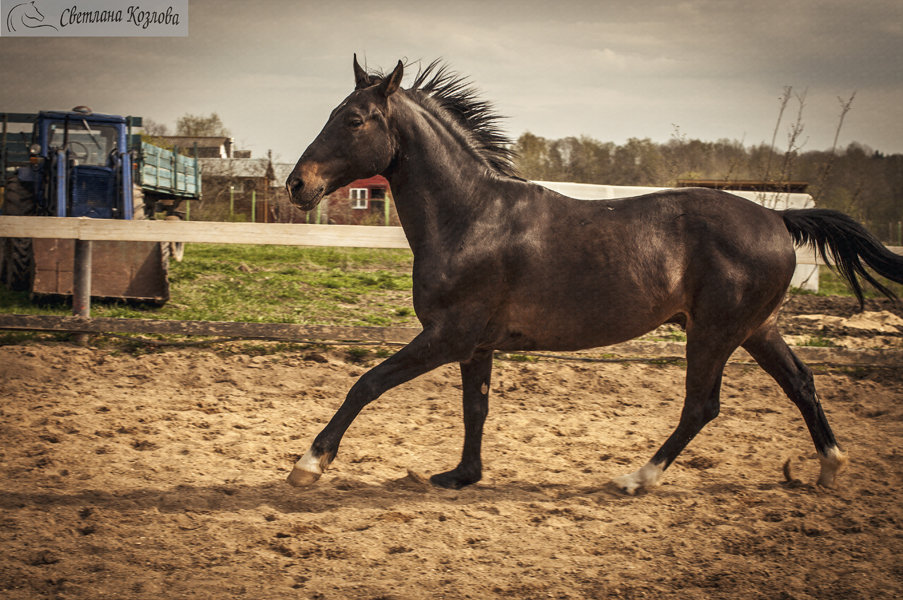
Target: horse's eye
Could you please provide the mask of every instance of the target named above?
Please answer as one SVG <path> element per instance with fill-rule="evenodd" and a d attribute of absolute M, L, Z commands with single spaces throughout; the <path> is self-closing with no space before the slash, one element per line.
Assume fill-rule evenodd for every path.
<path fill-rule="evenodd" d="M 363 126 L 364 122 L 361 118 L 351 118 L 348 123 L 350 127 L 355 129 L 359 128 Z"/>

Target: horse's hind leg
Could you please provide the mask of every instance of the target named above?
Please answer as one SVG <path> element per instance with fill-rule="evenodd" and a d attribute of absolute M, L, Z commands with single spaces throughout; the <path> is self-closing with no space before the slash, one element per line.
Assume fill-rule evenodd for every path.
<path fill-rule="evenodd" d="M 815 387 L 811 371 L 789 348 L 774 325 L 770 323 L 752 335 L 743 345 L 763 369 L 771 375 L 800 410 L 809 430 L 819 456 L 821 467 L 818 485 L 828 487 L 832 486 L 838 472 L 844 467 L 848 460 L 846 454 L 839 448 L 820 403 Z"/>
<path fill-rule="evenodd" d="M 461 369 L 463 393 L 463 410 L 465 434 L 461 461 L 455 469 L 432 476 L 429 480 L 435 485 L 446 488 L 459 489 L 480 480 L 482 475 L 481 446 L 483 427 L 488 411 L 488 399 L 493 355 L 490 351 L 478 355 L 467 361 L 460 364 Z"/>
<path fill-rule="evenodd" d="M 718 415 L 720 408 L 720 387 L 724 365 L 735 347 L 725 343 L 713 344 L 714 338 L 700 335 L 691 337 L 692 332 L 688 330 L 686 392 L 685 402 L 677 428 L 647 464 L 637 471 L 614 479 L 613 483 L 625 493 L 634 494 L 638 491 L 656 486 L 662 474 L 686 446 L 701 430 L 704 426 Z"/>

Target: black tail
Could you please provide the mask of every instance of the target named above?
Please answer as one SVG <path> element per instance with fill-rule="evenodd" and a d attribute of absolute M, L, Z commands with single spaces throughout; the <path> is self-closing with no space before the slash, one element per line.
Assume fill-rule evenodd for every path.
<path fill-rule="evenodd" d="M 862 306 L 864 302 L 863 292 L 859 277 L 867 281 L 888 298 L 896 300 L 895 293 L 875 279 L 867 270 L 867 266 L 883 277 L 903 284 L 903 257 L 890 251 L 873 235 L 849 216 L 836 211 L 824 209 L 783 210 L 782 215 L 785 224 L 797 246 L 807 244 L 816 248 L 825 262 L 831 263 L 848 283 Z"/>

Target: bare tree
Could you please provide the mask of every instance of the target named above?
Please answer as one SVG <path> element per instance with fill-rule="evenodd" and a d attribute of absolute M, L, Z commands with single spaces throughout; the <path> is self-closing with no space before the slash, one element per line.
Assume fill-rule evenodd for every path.
<path fill-rule="evenodd" d="M 230 132 L 225 127 L 221 119 L 218 114 L 214 112 L 207 116 L 186 114 L 178 119 L 176 135 L 194 137 L 230 137 Z"/>
<path fill-rule="evenodd" d="M 165 136 L 169 135 L 169 129 L 167 125 L 163 123 L 160 123 L 149 118 L 144 118 L 142 121 L 145 135 L 155 137 Z"/>
<path fill-rule="evenodd" d="M 783 158 L 779 180 L 782 183 L 787 183 L 791 181 L 794 164 L 799 152 L 805 144 L 805 142 L 800 143 L 800 138 L 805 128 L 802 118 L 805 106 L 805 101 L 808 90 L 804 90 L 801 94 L 794 94 L 798 104 L 797 114 L 795 119 L 788 131 L 788 146 Z"/>
<path fill-rule="evenodd" d="M 816 202 L 820 199 L 828 182 L 832 168 L 836 158 L 836 151 L 840 133 L 846 115 L 850 110 L 857 91 L 854 91 L 846 102 L 840 96 L 837 99 L 841 106 L 841 110 L 831 150 L 829 155 L 820 174 L 816 189 L 816 194 L 815 198 Z"/>
<path fill-rule="evenodd" d="M 770 174 L 771 162 L 775 149 L 777 137 L 780 127 L 785 109 L 792 95 L 792 86 L 785 86 L 779 100 L 780 107 L 772 138 L 763 173 L 761 177 L 761 181 L 768 181 Z"/>

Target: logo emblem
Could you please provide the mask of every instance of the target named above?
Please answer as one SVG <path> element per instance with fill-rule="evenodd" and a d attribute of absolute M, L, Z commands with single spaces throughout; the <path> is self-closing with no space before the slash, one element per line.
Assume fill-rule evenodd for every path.
<path fill-rule="evenodd" d="M 7 14 L 6 21 L 7 31 L 12 32 L 16 32 L 20 27 L 29 29 L 50 28 L 58 32 L 58 27 L 48 23 L 44 23 L 45 19 L 45 15 L 39 10 L 34 0 L 18 4 L 12 7 Z"/>

